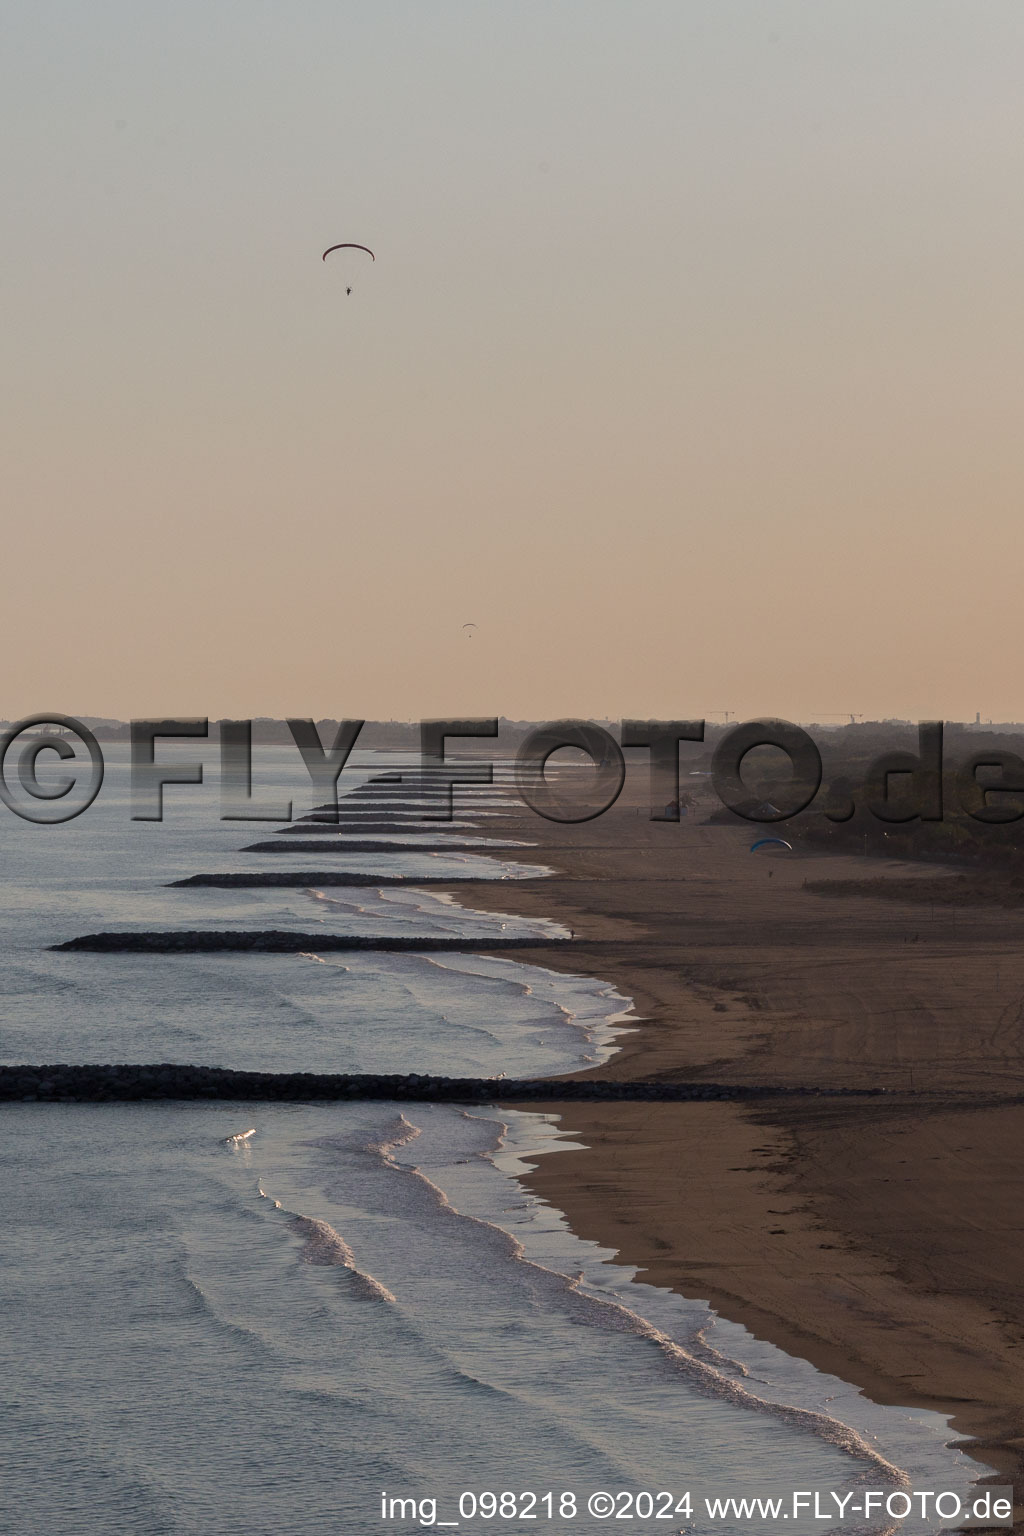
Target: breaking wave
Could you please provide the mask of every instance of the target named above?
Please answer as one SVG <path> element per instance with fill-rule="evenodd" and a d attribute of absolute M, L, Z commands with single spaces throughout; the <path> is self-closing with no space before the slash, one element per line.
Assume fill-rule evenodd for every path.
<path fill-rule="evenodd" d="M 416 1138 L 421 1130 L 400 1113 L 389 1130 L 366 1146 L 366 1151 L 377 1155 L 393 1171 L 417 1182 L 429 1195 L 441 1220 L 474 1226 L 487 1231 L 509 1260 L 527 1266 L 541 1281 L 559 1290 L 571 1316 L 578 1322 L 640 1337 L 655 1345 L 672 1368 L 685 1377 L 690 1387 L 706 1396 L 779 1420 L 813 1435 L 857 1461 L 898 1489 L 910 1487 L 909 1476 L 868 1443 L 859 1432 L 827 1414 L 764 1399 L 727 1375 L 707 1357 L 718 1354 L 701 1340 L 695 1349 L 686 1347 L 620 1301 L 579 1289 L 586 1277 L 583 1271 L 570 1277 L 528 1258 L 520 1241 L 495 1223 L 456 1209 L 446 1194 L 421 1168 L 397 1162 L 392 1153 Z"/>
<path fill-rule="evenodd" d="M 326 1222 L 294 1212 L 286 1212 L 280 1201 L 269 1195 L 260 1184 L 258 1194 L 288 1217 L 288 1228 L 304 1239 L 300 1254 L 301 1261 L 311 1266 L 344 1268 L 351 1276 L 353 1292 L 367 1299 L 396 1304 L 396 1299 L 389 1289 L 374 1277 L 358 1268 L 353 1252 L 342 1236 Z"/>

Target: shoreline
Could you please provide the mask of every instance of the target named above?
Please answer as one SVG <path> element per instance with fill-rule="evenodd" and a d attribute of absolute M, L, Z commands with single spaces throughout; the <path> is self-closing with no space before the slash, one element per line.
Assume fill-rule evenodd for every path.
<path fill-rule="evenodd" d="M 702 1302 L 784 1351 L 861 1389 L 877 1403 L 929 1409 L 946 1416 L 962 1450 L 1021 1492 L 1024 1467 L 1024 1253 L 1019 1240 L 1024 1202 L 1024 1056 L 1019 1043 L 1024 1012 L 1024 919 L 1012 909 L 974 909 L 877 895 L 877 884 L 946 878 L 944 867 L 871 860 L 871 883 L 853 855 L 750 855 L 748 828 L 705 824 L 699 812 L 678 824 L 650 823 L 642 795 L 628 785 L 623 801 L 597 822 L 557 826 L 519 813 L 486 820 L 496 847 L 474 842 L 473 853 L 508 854 L 498 839 L 530 831 L 533 845 L 515 847 L 516 863 L 538 866 L 537 878 L 431 881 L 433 891 L 457 906 L 563 923 L 567 938 L 368 939 L 266 930 L 179 930 L 83 935 L 54 948 L 170 950 L 319 948 L 471 951 L 609 983 L 633 1004 L 608 1061 L 551 1078 L 480 1082 L 409 1074 L 397 1094 L 395 1079 L 285 1073 L 276 1099 L 392 1097 L 490 1103 L 555 1115 L 581 1148 L 548 1151 L 522 1183 L 562 1212 L 575 1233 L 611 1249 L 645 1281 Z M 98 1100 L 175 1097 L 151 1066 L 126 1067 L 95 1087 Z M 267 1074 L 229 1074 L 212 1096 L 255 1098 L 266 1096 Z M 33 1102 L 76 1096 L 70 1079 L 10 1093 Z M 175 1085 L 187 1097 L 211 1095 L 210 1069 L 174 1068 L 195 1081 Z M 823 897 L 814 888 L 821 876 L 844 884 Z M 7 1069 L 59 1077 L 62 1067 Z"/>
<path fill-rule="evenodd" d="M 523 1183 L 564 1213 L 574 1232 L 612 1248 L 647 1281 L 700 1300 L 774 1345 L 852 1383 L 878 1403 L 930 1409 L 948 1417 L 955 1444 L 994 1472 L 988 1481 L 1014 1483 L 1019 1507 L 1024 1489 L 1024 1218 L 1024 1064 L 1017 1013 L 1024 1015 L 1024 925 L 1013 911 L 933 908 L 860 888 L 825 898 L 803 888 L 809 877 L 852 880 L 864 863 L 849 854 L 750 858 L 745 828 L 703 825 L 700 813 L 677 824 L 650 823 L 640 795 L 593 823 L 558 827 L 533 818 L 534 848 L 517 850 L 517 859 L 556 867 L 549 881 L 448 886 L 450 895 L 480 909 L 547 917 L 570 926 L 575 940 L 559 953 L 537 948 L 536 964 L 597 977 L 633 999 L 637 1027 L 620 1035 L 611 1061 L 566 1076 L 571 1080 L 727 1081 L 760 1086 L 887 1087 L 891 1098 L 763 1102 L 543 1103 L 585 1149 L 547 1152 Z M 872 881 L 942 878 L 945 870 L 871 859 Z M 528 1111 L 531 1101 L 509 1097 L 507 1106 Z"/>

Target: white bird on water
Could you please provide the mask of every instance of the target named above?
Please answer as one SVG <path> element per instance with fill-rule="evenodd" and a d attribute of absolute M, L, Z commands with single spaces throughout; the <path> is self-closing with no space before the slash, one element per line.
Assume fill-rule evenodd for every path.
<path fill-rule="evenodd" d="M 227 1144 L 236 1144 L 243 1143 L 255 1135 L 255 1128 L 251 1128 L 244 1132 L 229 1136 L 225 1139 Z"/>

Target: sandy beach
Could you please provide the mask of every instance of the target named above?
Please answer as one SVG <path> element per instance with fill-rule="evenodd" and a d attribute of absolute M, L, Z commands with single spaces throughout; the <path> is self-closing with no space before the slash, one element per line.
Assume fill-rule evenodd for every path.
<path fill-rule="evenodd" d="M 1024 1483 L 1024 1215 L 1023 918 L 1010 909 L 878 898 L 872 891 L 816 894 L 805 881 L 948 880 L 941 867 L 843 857 L 752 853 L 746 827 L 706 825 L 708 803 L 678 824 L 650 823 L 640 775 L 612 812 L 574 827 L 515 817 L 502 830 L 537 842 L 517 855 L 558 869 L 544 885 L 475 887 L 451 892 L 478 907 L 559 918 L 575 931 L 571 953 L 536 953 L 536 964 L 599 976 L 634 999 L 639 1024 L 597 1076 L 887 1089 L 880 1099 L 563 1106 L 563 1125 L 588 1148 L 545 1156 L 529 1180 L 534 1191 L 565 1211 L 577 1233 L 614 1247 L 649 1280 L 704 1299 L 758 1335 L 856 1384 L 875 1400 L 947 1413 L 966 1450 L 1022 1490 Z"/>

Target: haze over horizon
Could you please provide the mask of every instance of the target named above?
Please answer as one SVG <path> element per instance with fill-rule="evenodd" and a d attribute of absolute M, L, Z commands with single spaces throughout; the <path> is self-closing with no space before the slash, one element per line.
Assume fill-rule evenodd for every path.
<path fill-rule="evenodd" d="M 7 207 L 3 310 L 9 666 L 0 713 L 12 719 L 46 709 L 114 716 L 597 717 L 735 714 L 1018 720 L 1024 713 L 1010 639 L 1021 593 L 1021 392 L 1024 12 L 1006 0 L 979 7 L 939 0 L 823 7 L 801 0 L 475 3 L 182 3 L 172 8 L 58 3 L 9 12 L 0 71 Z M 350 297 L 320 252 L 340 239 L 366 242 L 378 260 Z"/>

